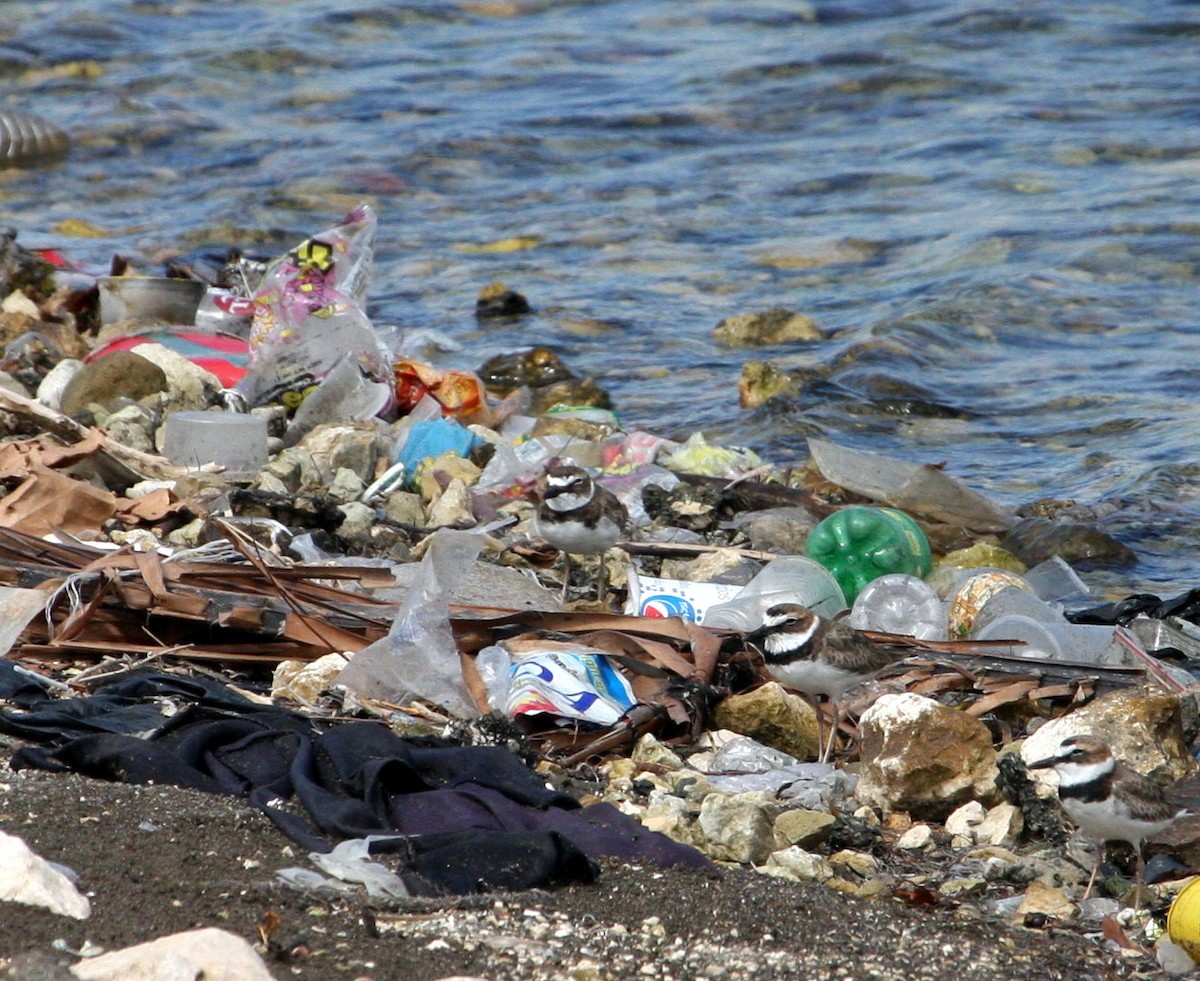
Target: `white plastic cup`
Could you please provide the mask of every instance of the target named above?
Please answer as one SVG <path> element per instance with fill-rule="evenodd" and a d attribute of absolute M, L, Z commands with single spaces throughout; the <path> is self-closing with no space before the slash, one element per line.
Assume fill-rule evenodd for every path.
<path fill-rule="evenodd" d="M 875 579 L 862 590 L 856 599 L 849 618 L 849 625 L 857 629 L 902 634 L 925 640 L 947 640 L 945 605 L 930 586 L 918 577 L 904 574 L 888 574 Z"/>
<path fill-rule="evenodd" d="M 1018 614 L 1010 614 L 993 619 L 977 635 L 977 639 L 986 640 L 1005 639 L 1019 641 L 1014 646 L 1014 652 L 1017 656 L 1098 664 L 1110 663 L 1109 648 L 1113 642 L 1114 630 L 1113 626 L 1102 626 L 1040 621 Z"/>
<path fill-rule="evenodd" d="M 1091 591 L 1070 565 L 1059 556 L 1055 555 L 1030 569 L 1022 577 L 1040 598 L 1050 603 L 1088 595 Z"/>
<path fill-rule="evenodd" d="M 164 455 L 178 465 L 196 468 L 208 462 L 225 467 L 224 476 L 233 480 L 253 478 L 268 460 L 267 423 L 263 416 L 217 411 L 181 411 L 167 415 L 163 448 Z"/>
<path fill-rule="evenodd" d="M 1043 623 L 1062 624 L 1067 623 L 1060 609 L 1047 603 L 1030 590 L 1014 587 L 1002 589 L 990 597 L 979 610 L 972 624 L 970 636 L 977 637 L 988 624 L 1000 618 L 1008 616 L 1019 616 Z"/>

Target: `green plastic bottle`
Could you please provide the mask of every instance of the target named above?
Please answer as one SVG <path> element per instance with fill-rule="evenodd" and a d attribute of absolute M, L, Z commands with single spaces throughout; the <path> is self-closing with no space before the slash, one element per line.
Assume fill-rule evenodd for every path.
<path fill-rule="evenodd" d="M 818 524 L 810 534 L 805 550 L 807 556 L 819 562 L 831 571 L 844 592 L 847 603 L 852 604 L 860 591 L 874 579 L 889 573 L 902 573 L 923 578 L 932 571 L 932 560 L 928 541 L 922 530 L 910 516 L 896 509 L 883 507 L 850 506 L 831 514 Z"/>

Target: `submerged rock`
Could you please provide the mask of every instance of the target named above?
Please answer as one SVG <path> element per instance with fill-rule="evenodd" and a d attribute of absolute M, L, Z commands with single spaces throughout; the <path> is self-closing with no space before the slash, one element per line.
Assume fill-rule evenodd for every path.
<path fill-rule="evenodd" d="M 722 319 L 714 330 L 714 336 L 718 342 L 732 346 L 751 346 L 780 344 L 798 341 L 821 340 L 822 334 L 815 321 L 806 315 L 783 308 L 776 308 L 765 312 L 741 314 Z"/>
<path fill-rule="evenodd" d="M 1021 520 L 1006 533 L 1001 542 L 1002 547 L 1031 567 L 1056 556 L 1073 565 L 1099 565 L 1108 566 L 1129 564 L 1136 561 L 1136 555 L 1130 548 L 1093 525 L 1070 522 L 1060 522 L 1041 517 L 1029 517 Z"/>

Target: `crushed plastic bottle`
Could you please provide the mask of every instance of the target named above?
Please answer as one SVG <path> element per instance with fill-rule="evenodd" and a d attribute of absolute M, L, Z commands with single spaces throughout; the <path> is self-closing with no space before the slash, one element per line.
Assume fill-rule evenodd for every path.
<path fill-rule="evenodd" d="M 923 578 L 932 571 L 931 551 L 926 536 L 914 520 L 902 512 L 891 508 L 850 506 L 831 514 L 817 525 L 810 534 L 805 551 L 807 556 L 819 562 L 831 571 L 841 587 L 847 603 L 853 603 L 862 589 L 875 579 L 890 573 L 900 573 Z"/>
<path fill-rule="evenodd" d="M 848 623 L 856 629 L 902 634 L 925 640 L 947 640 L 945 605 L 931 587 L 921 579 L 900 572 L 879 577 L 867 585 L 856 598 Z"/>

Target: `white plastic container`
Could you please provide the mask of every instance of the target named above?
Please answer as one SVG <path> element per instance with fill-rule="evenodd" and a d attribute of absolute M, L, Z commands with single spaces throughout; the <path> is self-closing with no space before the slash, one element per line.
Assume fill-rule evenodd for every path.
<path fill-rule="evenodd" d="M 163 450 L 165 456 L 178 465 L 195 468 L 207 463 L 219 464 L 225 468 L 224 475 L 230 480 L 252 479 L 268 460 L 267 421 L 262 416 L 218 411 L 181 411 L 169 415 L 166 420 Z"/>

